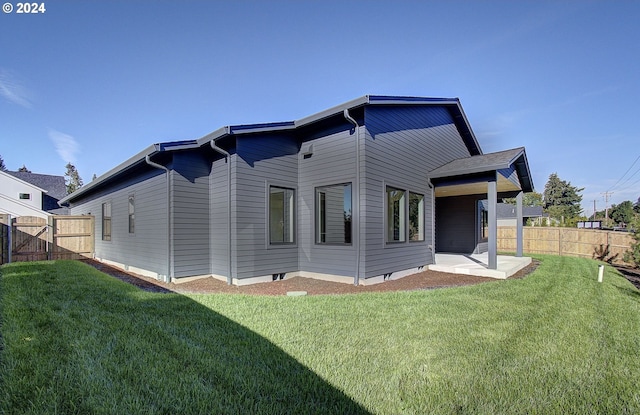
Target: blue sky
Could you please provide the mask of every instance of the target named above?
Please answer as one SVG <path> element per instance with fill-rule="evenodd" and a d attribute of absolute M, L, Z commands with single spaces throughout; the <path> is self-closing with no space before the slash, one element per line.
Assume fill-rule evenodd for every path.
<path fill-rule="evenodd" d="M 0 153 L 10 171 L 26 165 L 32 172 L 63 175 L 68 160 L 75 164 L 86 183 L 153 143 L 198 138 L 225 125 L 295 120 L 366 94 L 459 97 L 484 153 L 525 145 L 537 192 L 542 192 L 551 172 L 574 185 L 582 188 L 584 213 L 605 209 L 603 192 L 611 191 L 610 204 L 639 198 L 640 194 L 640 154 L 640 23 L 640 1 L 152 1 L 44 1 L 46 12 L 39 14 L 16 14 L 17 1 L 9 0 L 15 8 L 11 14 L 0 13 Z"/>

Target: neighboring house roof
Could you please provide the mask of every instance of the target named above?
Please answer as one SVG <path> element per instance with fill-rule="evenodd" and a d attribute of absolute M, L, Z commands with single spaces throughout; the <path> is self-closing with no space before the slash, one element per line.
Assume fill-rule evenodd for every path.
<path fill-rule="evenodd" d="M 49 212 L 62 213 L 66 211 L 61 209 L 57 202 L 67 196 L 67 192 L 66 185 L 64 176 L 50 175 L 16 171 L 7 171 L 7 173 L 25 182 L 38 187 L 44 192 L 43 197 L 43 205 L 42 209 Z"/>
<path fill-rule="evenodd" d="M 159 143 L 150 146 L 76 191 L 60 200 L 61 205 L 72 201 L 133 168 L 144 164 L 147 157 L 152 157 L 161 152 L 182 150 L 201 147 L 207 145 L 211 142 L 217 142 L 229 137 L 245 134 L 265 133 L 280 131 L 291 131 L 310 126 L 315 123 L 332 122 L 346 123 L 344 116 L 344 111 L 356 111 L 366 106 L 377 105 L 420 105 L 445 107 L 449 112 L 470 154 L 481 155 L 482 151 L 478 142 L 472 130 L 458 98 L 435 98 L 367 95 L 303 118 L 293 121 L 270 123 L 225 126 L 196 140 Z"/>
<path fill-rule="evenodd" d="M 468 180 L 472 182 L 474 178 L 479 177 L 485 178 L 494 172 L 508 172 L 513 168 L 517 174 L 520 185 L 522 191 L 527 192 L 533 191 L 533 184 L 531 174 L 529 170 L 526 154 L 524 147 L 520 147 L 512 149 L 493 153 L 476 155 L 471 156 L 454 160 L 430 172 L 429 177 L 434 184 L 443 184 L 446 182 L 458 184 L 463 181 Z M 509 180 L 503 180 L 506 184 Z"/>
<path fill-rule="evenodd" d="M 34 189 L 34 190 L 46 193 L 47 191 L 46 189 L 39 186 L 35 184 L 21 178 L 15 175 L 16 172 L 8 171 L 4 171 L 0 170 L 0 174 L 2 174 L 8 177 L 12 177 L 15 180 Z"/>
<path fill-rule="evenodd" d="M 497 219 L 513 219 L 517 218 L 516 205 L 507 203 L 497 203 Z M 539 217 L 543 217 L 543 210 L 542 206 L 523 206 L 522 208 L 523 218 Z M 488 201 L 483 201 L 483 207 L 487 208 Z"/>
<path fill-rule="evenodd" d="M 18 199 L 17 195 L 6 194 L 8 189 L 10 194 L 11 185 L 9 185 L 9 189 L 5 188 L 0 188 L 0 211 L 18 215 L 19 216 L 25 212 L 29 212 L 29 215 L 42 216 L 47 215 L 41 208 L 30 203 L 25 203 Z M 4 176 L 5 178 L 18 184 L 21 193 L 23 188 L 26 189 L 32 189 L 31 191 L 39 193 L 43 198 L 46 194 L 46 190 L 33 184 L 12 175 L 12 172 L 0 170 L 0 176 Z M 41 196 L 37 199 L 40 200 Z"/>

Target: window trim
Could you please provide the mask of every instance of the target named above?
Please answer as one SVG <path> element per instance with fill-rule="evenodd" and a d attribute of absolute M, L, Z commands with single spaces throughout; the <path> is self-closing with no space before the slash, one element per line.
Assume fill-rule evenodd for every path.
<path fill-rule="evenodd" d="M 267 198 L 266 209 L 266 239 L 268 247 L 281 247 L 285 246 L 288 247 L 296 245 L 297 241 L 297 211 L 296 188 L 274 184 L 267 184 L 266 189 Z M 272 189 L 279 189 L 292 192 L 290 204 L 291 215 L 290 222 L 290 240 L 284 241 L 273 241 L 272 238 L 272 228 L 271 230 L 272 220 L 271 201 Z M 286 206 L 283 199 L 283 216 L 284 214 L 284 206 Z M 285 233 L 283 229 L 283 238 L 284 240 Z M 282 222 L 284 225 L 284 220 Z"/>
<path fill-rule="evenodd" d="M 314 187 L 314 210 L 313 214 L 314 228 L 314 233 L 313 238 L 315 246 L 353 246 L 353 241 L 354 237 L 353 232 L 353 218 L 354 214 L 353 209 L 353 182 L 351 181 L 319 185 Z M 321 193 L 319 190 L 336 187 L 345 187 L 349 185 L 350 191 L 350 211 L 349 224 L 350 230 L 349 232 L 350 242 L 326 242 L 326 228 L 325 231 L 325 242 L 320 241 L 322 233 L 320 228 L 322 224 L 321 219 L 320 198 L 320 194 L 326 195 L 326 193 Z M 324 222 L 326 226 L 326 208 L 324 214 L 325 219 Z M 343 213 L 344 211 L 344 198 L 343 200 Z M 342 240 L 346 239 L 344 236 Z M 343 223 L 346 223 L 346 219 Z"/>
<path fill-rule="evenodd" d="M 408 243 L 424 242 L 426 238 L 425 213 L 425 195 L 417 192 L 408 191 L 408 209 L 409 213 L 407 218 L 408 228 Z M 411 220 L 411 210 L 412 196 L 421 196 L 421 202 L 418 208 L 418 216 L 419 220 L 418 227 L 418 234 L 420 239 L 412 239 L 411 234 L 412 225 Z"/>
<path fill-rule="evenodd" d="M 112 223 L 112 205 L 111 201 L 106 201 L 101 204 L 102 230 L 101 229 L 102 237 L 102 241 L 106 241 L 108 242 L 112 240 L 112 228 L 113 230 Z M 105 215 L 106 207 L 108 207 L 109 215 Z M 104 231 L 108 228 L 109 232 Z M 105 225 L 108 224 L 108 226 Z"/>
<path fill-rule="evenodd" d="M 130 194 L 128 197 L 128 233 L 131 235 L 135 235 L 135 194 Z"/>
<path fill-rule="evenodd" d="M 401 188 L 389 185 L 385 185 L 384 198 L 385 200 L 384 205 L 385 229 L 384 233 L 385 243 L 389 245 L 394 245 L 407 243 L 408 238 L 407 237 L 408 228 L 407 213 L 408 215 L 407 191 Z M 401 199 L 398 202 L 402 201 L 402 206 L 399 210 L 401 215 L 399 218 L 400 225 L 397 232 L 404 237 L 398 240 L 390 239 L 390 232 L 391 228 L 390 219 L 390 205 L 389 190 L 398 191 L 402 193 Z M 395 235 L 395 228 L 394 233 Z"/>

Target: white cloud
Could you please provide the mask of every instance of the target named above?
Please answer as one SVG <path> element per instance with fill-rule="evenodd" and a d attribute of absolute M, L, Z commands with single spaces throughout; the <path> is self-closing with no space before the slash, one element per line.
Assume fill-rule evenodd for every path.
<path fill-rule="evenodd" d="M 56 130 L 50 129 L 48 134 L 55 147 L 58 154 L 63 160 L 65 162 L 76 163 L 76 156 L 79 151 L 79 145 L 75 138 L 70 135 L 62 133 Z"/>
<path fill-rule="evenodd" d="M 0 69 L 0 95 L 10 102 L 26 108 L 31 108 L 31 102 L 28 90 L 20 83 L 18 77 L 3 69 Z"/>

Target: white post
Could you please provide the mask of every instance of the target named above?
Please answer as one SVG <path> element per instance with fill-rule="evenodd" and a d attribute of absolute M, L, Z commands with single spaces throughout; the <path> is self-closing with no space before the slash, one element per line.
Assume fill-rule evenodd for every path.
<path fill-rule="evenodd" d="M 598 282 L 601 283 L 603 282 L 603 279 L 604 265 L 599 265 L 598 278 Z"/>

